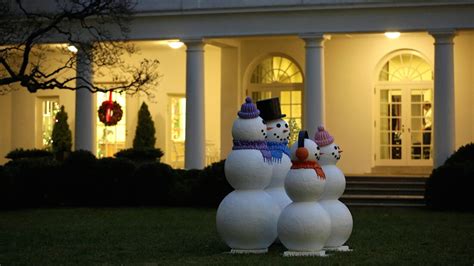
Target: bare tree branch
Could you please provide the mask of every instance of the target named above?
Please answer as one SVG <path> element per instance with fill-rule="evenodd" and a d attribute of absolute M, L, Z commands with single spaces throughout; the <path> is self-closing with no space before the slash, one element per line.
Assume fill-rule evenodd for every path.
<path fill-rule="evenodd" d="M 155 60 L 143 60 L 139 66 L 128 65 L 122 57 L 126 54 L 131 55 L 136 54 L 138 50 L 132 43 L 119 40 L 126 40 L 130 16 L 135 5 L 135 0 L 57 0 L 57 9 L 50 11 L 29 10 L 28 5 L 24 5 L 22 0 L 0 0 L 0 86 L 0 95 L 12 91 L 15 85 L 19 85 L 31 92 L 50 89 L 64 89 L 69 90 L 86 89 L 92 92 L 103 92 L 112 90 L 129 94 L 142 93 L 149 96 L 153 95 L 152 91 L 157 85 L 159 76 L 158 69 L 159 62 Z M 99 74 L 106 69 L 114 69 L 114 73 L 118 71 L 113 78 L 117 80 L 119 75 L 122 83 L 114 87 L 104 88 L 92 83 L 80 76 L 70 76 L 76 73 L 77 57 L 66 49 L 67 45 L 73 45 L 87 53 L 87 57 L 91 59 L 92 68 Z M 61 54 L 65 58 L 58 66 L 52 67 L 49 59 L 51 54 Z M 64 45 L 52 45 L 50 41 L 59 42 Z"/>

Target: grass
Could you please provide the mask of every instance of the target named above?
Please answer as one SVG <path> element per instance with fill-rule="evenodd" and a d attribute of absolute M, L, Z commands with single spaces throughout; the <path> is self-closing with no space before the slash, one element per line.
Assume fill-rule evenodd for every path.
<path fill-rule="evenodd" d="M 96 209 L 79 208 L 75 209 L 41 209 L 0 212 L 0 264 L 104 264 L 185 264 L 263 264 L 267 265 L 280 264 L 363 264 L 390 264 L 394 265 L 423 264 L 451 265 L 455 264 L 470 265 L 474 264 L 474 213 L 457 213 L 435 212 L 421 209 L 353 208 L 354 228 L 353 233 L 348 243 L 355 251 L 348 253 L 337 253 L 325 258 L 314 257 L 298 258 L 284 258 L 280 255 L 286 249 L 280 245 L 273 245 L 267 255 L 236 255 L 224 254 L 229 250 L 219 238 L 215 228 L 215 209 L 165 208 L 138 208 Z"/>

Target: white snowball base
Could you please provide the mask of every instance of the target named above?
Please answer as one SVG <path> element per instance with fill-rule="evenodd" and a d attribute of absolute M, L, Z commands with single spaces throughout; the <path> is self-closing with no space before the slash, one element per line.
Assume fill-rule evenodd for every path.
<path fill-rule="evenodd" d="M 278 221 L 278 235 L 281 242 L 289 251 L 312 252 L 317 252 L 322 250 L 330 234 L 331 222 L 329 216 L 319 203 L 315 202 L 293 202 L 283 210 Z"/>
<path fill-rule="evenodd" d="M 353 221 L 352 216 L 349 210 L 343 203 L 338 200 L 323 200 L 319 202 L 328 214 L 331 220 L 331 233 L 324 247 L 332 248 L 336 248 L 342 246 L 349 238 L 351 234 L 353 226 Z"/>
<path fill-rule="evenodd" d="M 227 195 L 218 207 L 216 218 L 217 231 L 225 243 L 231 248 L 237 250 L 259 250 L 268 248 L 274 241 L 277 237 L 277 224 L 280 208 L 267 193 L 261 190 L 236 190 Z"/>

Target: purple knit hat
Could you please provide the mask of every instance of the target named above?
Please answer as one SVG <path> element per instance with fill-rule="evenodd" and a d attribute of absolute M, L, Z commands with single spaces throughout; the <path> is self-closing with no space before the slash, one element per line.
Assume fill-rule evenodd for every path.
<path fill-rule="evenodd" d="M 243 105 L 242 103 L 241 109 L 238 113 L 238 116 L 243 119 L 250 119 L 255 118 L 259 116 L 260 112 L 252 101 L 251 97 L 249 97 L 247 96 Z"/>
<path fill-rule="evenodd" d="M 324 126 L 320 125 L 322 126 L 318 126 L 318 132 L 316 132 L 314 138 L 316 143 L 320 146 L 325 146 L 330 144 L 333 143 L 334 139 L 324 128 Z"/>

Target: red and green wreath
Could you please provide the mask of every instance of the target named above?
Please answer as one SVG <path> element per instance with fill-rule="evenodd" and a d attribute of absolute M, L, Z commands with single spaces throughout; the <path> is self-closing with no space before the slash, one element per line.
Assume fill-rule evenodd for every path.
<path fill-rule="evenodd" d="M 115 101 L 108 100 L 103 102 L 102 103 L 98 110 L 98 114 L 99 120 L 107 126 L 113 126 L 117 124 L 122 118 L 123 114 L 122 108 L 121 108 L 120 104 Z"/>

